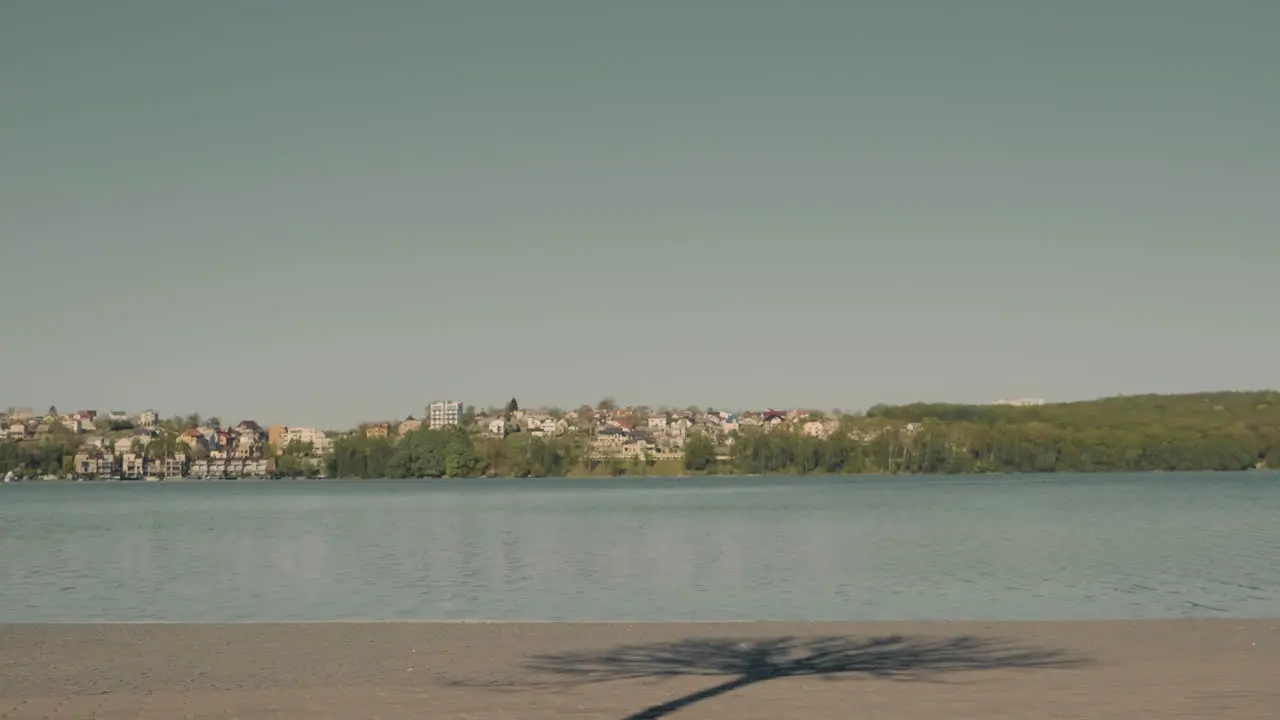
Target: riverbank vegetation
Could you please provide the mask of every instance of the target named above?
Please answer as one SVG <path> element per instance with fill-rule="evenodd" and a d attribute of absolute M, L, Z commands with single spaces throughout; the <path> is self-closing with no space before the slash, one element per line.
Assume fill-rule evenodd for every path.
<path fill-rule="evenodd" d="M 538 477 L 567 475 L 580 461 L 582 444 L 572 440 L 535 437 L 528 433 L 517 433 L 502 439 L 476 436 L 453 426 L 439 429 L 421 429 L 413 431 L 398 440 L 360 435 L 353 435 L 337 439 L 326 470 L 330 477 L 400 478 L 500 476 L 507 477 Z"/>
<path fill-rule="evenodd" d="M 678 471 L 690 474 L 919 474 L 1240 470 L 1262 467 L 1280 468 L 1280 392 L 1137 396 L 1027 407 L 924 404 L 873 407 L 864 414 L 843 416 L 835 430 L 824 437 L 809 436 L 796 428 L 746 428 L 735 433 L 730 444 L 696 432 L 687 439 L 682 467 L 638 459 L 587 460 L 587 439 L 534 437 L 524 432 L 501 439 L 478 437 L 452 428 L 416 431 L 400 441 L 352 436 L 337 441 L 328 474 L 339 477 L 466 477 L 480 475 L 511 477 L 657 475 Z"/>
<path fill-rule="evenodd" d="M 1151 395 L 1027 407 L 924 404 L 873 407 L 862 417 L 846 416 L 837 431 L 824 438 L 760 429 L 738 434 L 726 463 L 718 463 L 711 470 L 748 473 L 887 473 L 1098 472 L 1143 471 L 1236 471 L 1261 467 L 1280 469 L 1280 392 L 1228 392 L 1173 396 Z"/>

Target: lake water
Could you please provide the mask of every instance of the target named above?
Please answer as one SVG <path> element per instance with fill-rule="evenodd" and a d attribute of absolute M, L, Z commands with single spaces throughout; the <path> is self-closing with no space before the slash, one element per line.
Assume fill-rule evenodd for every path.
<path fill-rule="evenodd" d="M 1095 618 L 1280 617 L 1280 473 L 894 478 L 773 478 L 490 481 L 38 484 L 0 486 L 0 621 L 254 621 L 362 619 L 675 620 L 1087 619 Z"/>

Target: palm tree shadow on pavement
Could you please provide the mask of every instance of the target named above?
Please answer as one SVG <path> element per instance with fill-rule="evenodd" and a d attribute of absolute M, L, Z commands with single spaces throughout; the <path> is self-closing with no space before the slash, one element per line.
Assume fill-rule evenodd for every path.
<path fill-rule="evenodd" d="M 831 679 L 858 677 L 903 680 L 927 680 L 944 673 L 1010 669 L 1058 669 L 1082 666 L 1090 661 L 1055 650 L 1023 646 L 999 639 L 971 636 L 935 638 L 896 635 L 861 639 L 834 637 L 798 638 L 702 638 L 660 643 L 620 646 L 610 650 L 574 652 L 535 656 L 526 661 L 526 669 L 555 679 L 516 684 L 525 688 L 692 676 L 725 679 L 704 689 L 633 713 L 622 720 L 657 720 L 689 706 L 760 682 L 783 678 L 816 677 Z"/>

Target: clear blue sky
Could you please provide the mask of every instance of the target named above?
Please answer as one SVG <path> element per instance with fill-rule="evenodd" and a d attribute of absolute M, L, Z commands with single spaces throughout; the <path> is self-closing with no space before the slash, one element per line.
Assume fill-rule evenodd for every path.
<path fill-rule="evenodd" d="M 625 403 L 841 408 L 917 400 L 984 401 L 1015 395 L 1071 400 L 1111 394 L 1280 386 L 1280 92 L 1280 3 L 1158 0 L 796 2 L 728 1 L 538 2 L 71 0 L 3 3 L 0 22 L 0 405 L 121 408 L 334 426 L 417 413 L 432 398 L 572 406 L 610 395 Z"/>

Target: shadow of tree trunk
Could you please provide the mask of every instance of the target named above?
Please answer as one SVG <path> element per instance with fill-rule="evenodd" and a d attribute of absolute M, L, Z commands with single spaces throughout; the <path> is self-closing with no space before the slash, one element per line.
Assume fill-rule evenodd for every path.
<path fill-rule="evenodd" d="M 654 705 L 628 716 L 622 720 L 658 720 L 693 704 L 716 697 L 753 684 L 769 678 L 759 678 L 743 676 L 713 686 L 660 704 Z"/>

